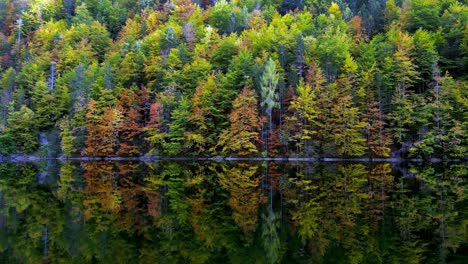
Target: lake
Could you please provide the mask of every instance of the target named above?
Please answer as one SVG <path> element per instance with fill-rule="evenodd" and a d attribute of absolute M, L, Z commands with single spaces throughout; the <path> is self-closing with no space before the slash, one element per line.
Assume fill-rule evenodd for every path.
<path fill-rule="evenodd" d="M 38 163 L 0 163 L 0 263 L 468 263 L 468 164 L 420 164 L 301 162 L 229 162 L 163 161 L 151 163 L 129 162 L 66 162 L 45 161 Z"/>

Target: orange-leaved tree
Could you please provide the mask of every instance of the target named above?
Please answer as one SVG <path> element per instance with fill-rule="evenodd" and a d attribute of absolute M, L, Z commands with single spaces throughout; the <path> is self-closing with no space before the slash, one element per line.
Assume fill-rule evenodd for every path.
<path fill-rule="evenodd" d="M 149 144 L 151 148 L 150 153 L 154 153 L 157 152 L 156 148 L 161 147 L 164 141 L 165 134 L 161 130 L 163 122 L 163 105 L 158 101 L 151 104 L 150 108 L 149 117 L 149 121 L 144 129 L 146 133 L 145 139 Z"/>
<path fill-rule="evenodd" d="M 119 149 L 117 153 L 118 155 L 129 156 L 134 156 L 139 155 L 140 151 L 138 139 L 138 137 L 142 132 L 142 126 L 141 122 L 142 117 L 139 111 L 136 93 L 131 90 L 125 90 L 120 94 L 117 106 L 117 110 L 121 113 L 123 118 L 122 123 L 118 128 L 119 136 Z"/>
<path fill-rule="evenodd" d="M 86 137 L 84 154 L 91 156 L 113 156 L 117 145 L 116 134 L 117 128 L 120 118 L 119 112 L 111 107 L 107 107 L 101 111 L 97 108 L 96 103 L 92 98 L 88 104 L 88 111 L 86 115 Z"/>
<path fill-rule="evenodd" d="M 245 156 L 259 152 L 257 146 L 259 142 L 260 121 L 258 117 L 257 102 L 254 91 L 247 87 L 245 87 L 234 101 L 233 104 L 233 109 L 229 116 L 230 123 L 230 127 L 223 132 L 219 137 L 218 146 L 222 147 L 222 153 L 236 154 L 240 156 Z"/>

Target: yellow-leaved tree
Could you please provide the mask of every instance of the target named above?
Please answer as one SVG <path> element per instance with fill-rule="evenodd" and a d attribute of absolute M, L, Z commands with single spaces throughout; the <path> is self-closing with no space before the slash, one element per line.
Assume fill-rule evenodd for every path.
<path fill-rule="evenodd" d="M 260 121 L 258 117 L 257 102 L 254 91 L 247 87 L 245 87 L 234 101 L 233 104 L 233 109 L 229 116 L 230 123 L 230 127 L 227 129 L 219 136 L 218 147 L 222 147 L 222 152 L 228 154 L 236 154 L 240 156 L 247 156 L 258 152 L 257 146 L 259 142 Z"/>

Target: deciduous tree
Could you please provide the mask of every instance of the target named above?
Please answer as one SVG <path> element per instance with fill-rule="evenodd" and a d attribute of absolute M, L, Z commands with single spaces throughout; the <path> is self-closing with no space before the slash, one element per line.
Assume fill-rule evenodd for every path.
<path fill-rule="evenodd" d="M 247 156 L 258 152 L 258 145 L 260 141 L 260 121 L 258 116 L 256 95 L 254 91 L 247 87 L 245 87 L 234 101 L 233 104 L 233 111 L 229 114 L 230 126 L 219 136 L 219 140 L 217 146 L 221 147 L 223 153 L 232 154 L 242 156 Z"/>

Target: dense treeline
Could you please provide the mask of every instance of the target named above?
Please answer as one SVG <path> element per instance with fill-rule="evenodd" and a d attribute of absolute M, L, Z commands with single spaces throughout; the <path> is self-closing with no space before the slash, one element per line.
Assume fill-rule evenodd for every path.
<path fill-rule="evenodd" d="M 401 156 L 454 158 L 466 156 L 468 123 L 467 73 L 468 69 L 468 6 L 457 0 L 362 1 L 256 0 L 209 1 L 205 0 L 146 1 L 44 0 L 22 1 L 0 0 L 0 52 L 1 56 L 0 101 L 0 153 L 36 153 L 72 156 L 136 156 L 149 153 L 168 156 L 199 155 L 281 156 L 285 155 L 354 157 L 358 156 L 389 157 L 392 151 Z"/>

